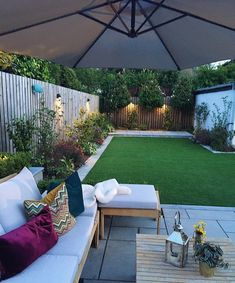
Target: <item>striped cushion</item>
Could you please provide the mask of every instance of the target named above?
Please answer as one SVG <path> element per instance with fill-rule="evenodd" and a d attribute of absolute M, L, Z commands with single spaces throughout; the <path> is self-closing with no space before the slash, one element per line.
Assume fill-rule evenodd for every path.
<path fill-rule="evenodd" d="M 68 200 L 68 195 L 67 190 L 65 185 L 63 185 L 57 192 L 56 196 L 52 202 L 49 206 L 55 231 L 57 232 L 58 236 L 60 236 L 71 230 L 73 226 L 74 226 L 76 221 L 74 217 L 69 213 Z M 36 216 L 47 204 L 43 203 L 43 201 L 27 200 L 24 203 L 26 213 L 29 217 Z"/>

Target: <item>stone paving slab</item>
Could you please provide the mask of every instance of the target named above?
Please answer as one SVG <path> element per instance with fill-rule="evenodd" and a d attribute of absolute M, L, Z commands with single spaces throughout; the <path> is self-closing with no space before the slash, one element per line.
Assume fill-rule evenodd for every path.
<path fill-rule="evenodd" d="M 193 135 L 185 131 L 159 131 L 155 130 L 151 131 L 131 130 L 117 130 L 114 132 L 110 133 L 110 135 L 115 136 L 134 137 L 157 137 L 176 138 L 191 138 L 192 136 Z"/>
<path fill-rule="evenodd" d="M 136 239 L 136 235 L 138 232 L 138 228 L 122 227 L 112 227 L 110 232 L 109 239 L 112 240 L 130 240 L 135 241 Z M 153 229 L 155 232 L 156 233 L 156 229 Z"/>
<path fill-rule="evenodd" d="M 81 278 L 92 279 L 98 279 L 102 265 L 103 258 L 106 245 L 106 241 L 105 240 L 101 240 L 100 239 L 98 248 L 91 248 L 89 252 L 89 254 L 82 272 Z"/>
<path fill-rule="evenodd" d="M 223 212 L 219 210 L 193 210 L 187 209 L 187 212 L 190 218 L 200 218 L 204 220 L 234 220 L 235 222 L 235 213 L 232 211 L 223 211 Z"/>
<path fill-rule="evenodd" d="M 189 210 L 187 209 L 194 210 L 200 210 L 207 211 L 205 210 L 222 211 L 231 211 L 235 212 L 235 207 L 231 207 L 213 206 L 205 206 L 193 205 L 189 205 L 171 204 L 161 204 L 161 206 L 163 209 L 167 208 L 171 208 L 176 210 L 180 209 L 184 209 Z"/>
<path fill-rule="evenodd" d="M 117 281 L 103 280 L 84 280 L 84 283 L 132 283 L 136 281 Z"/>
<path fill-rule="evenodd" d="M 206 229 L 207 235 L 207 237 L 215 237 L 220 238 L 227 237 L 226 233 L 224 232 L 219 224 L 216 220 L 207 220 L 206 222 L 207 226 Z M 181 222 L 185 232 L 190 238 L 191 236 L 192 238 L 194 229 L 193 230 L 193 225 L 199 221 L 203 219 L 200 218 L 196 218 L 198 219 L 182 219 L 182 221 Z M 172 233 L 174 224 L 174 219 L 166 218 L 165 220 L 167 228 L 169 234 Z"/>
<path fill-rule="evenodd" d="M 176 212 L 179 211 L 180 213 L 181 220 L 182 219 L 189 219 L 189 216 L 186 210 L 187 209 L 177 208 L 179 209 L 173 208 L 165 208 L 163 209 L 164 217 L 167 218 L 174 218 Z"/>
<path fill-rule="evenodd" d="M 235 233 L 227 233 L 228 237 L 235 243 Z"/>
<path fill-rule="evenodd" d="M 235 221 L 224 221 L 220 220 L 218 221 L 221 226 L 226 233 L 228 232 L 229 233 L 235 233 Z"/>
<path fill-rule="evenodd" d="M 155 228 L 156 230 L 157 225 L 156 221 L 154 219 L 141 217 L 113 217 L 112 227 L 132 227 L 141 228 L 139 227 L 146 228 Z M 161 223 L 161 228 L 165 228 L 164 222 L 162 218 Z"/>
<path fill-rule="evenodd" d="M 101 280 L 135 281 L 136 263 L 136 246 L 134 241 L 119 241 L 109 240 L 107 246 L 105 256 L 102 267 L 100 277 Z"/>
<path fill-rule="evenodd" d="M 156 235 L 156 229 L 146 228 L 140 228 L 139 230 L 139 234 L 151 234 Z M 165 229 L 160 229 L 160 235 L 167 235 L 167 230 Z"/>

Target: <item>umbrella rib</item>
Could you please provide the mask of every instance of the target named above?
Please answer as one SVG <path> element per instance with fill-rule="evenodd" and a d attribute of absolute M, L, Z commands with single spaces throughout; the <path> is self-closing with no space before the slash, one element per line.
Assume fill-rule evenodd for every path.
<path fill-rule="evenodd" d="M 122 8 L 118 10 L 116 14 L 111 20 L 105 27 L 103 30 L 90 45 L 85 51 L 79 58 L 73 66 L 74 69 L 80 62 L 84 57 L 90 50 L 100 38 L 116 19 L 121 12 L 128 6 L 131 0 L 128 0 L 128 1 Z"/>
<path fill-rule="evenodd" d="M 113 26 L 110 25 L 112 24 L 106 23 L 96 18 L 91 16 L 84 13 L 82 13 L 80 12 L 79 14 L 85 17 L 98 23 L 106 27 L 106 25 L 109 29 L 116 30 L 114 31 L 127 35 L 129 34 L 125 32 L 124 31 Z"/>
<path fill-rule="evenodd" d="M 180 70 L 180 68 L 177 62 L 172 54 L 164 41 L 156 29 L 155 27 L 153 30 L 157 36 L 160 40 L 163 45 L 171 58 L 177 68 L 177 70 Z M 142 6 L 139 2 L 139 0 L 137 0 L 137 3 L 141 10 L 141 11 L 145 18 L 147 18 L 147 16 Z M 154 26 L 151 20 L 149 18 L 148 21 L 152 28 L 154 27 Z"/>
<path fill-rule="evenodd" d="M 121 0 L 116 0 L 112 1 L 108 1 L 104 3 L 88 8 L 80 10 L 56 17 L 49 19 L 45 20 L 35 23 L 25 26 L 17 28 L 4 32 L 0 33 L 0 36 L 3 36 L 18 32 L 24 30 L 41 25 L 59 20 L 69 17 L 89 11 L 95 9 L 105 6 L 118 2 L 123 1 Z"/>
<path fill-rule="evenodd" d="M 169 10 L 183 14 L 184 14 L 190 17 L 206 22 L 213 25 L 219 26 L 219 27 L 227 29 L 231 31 L 235 31 L 235 28 L 230 27 L 219 23 L 202 17 L 186 11 L 181 9 L 171 7 L 171 6 L 163 4 L 162 7 Z M 149 3 L 154 4 L 156 5 L 157 3 L 151 0 L 142 0 Z"/>
<path fill-rule="evenodd" d="M 177 17 L 162 23 L 154 26 L 150 28 L 144 30 L 138 33 L 138 35 L 141 35 L 147 32 L 151 31 L 155 29 L 163 26 L 178 20 L 183 18 L 187 16 L 188 15 L 181 15 Z"/>
<path fill-rule="evenodd" d="M 160 8 L 165 1 L 166 0 L 163 0 L 157 5 L 156 6 L 153 10 L 147 17 L 148 18 L 145 18 L 144 22 L 140 25 L 136 31 L 137 34 L 140 30 L 145 24 L 148 20 L 149 19 L 150 19 L 155 12 Z"/>

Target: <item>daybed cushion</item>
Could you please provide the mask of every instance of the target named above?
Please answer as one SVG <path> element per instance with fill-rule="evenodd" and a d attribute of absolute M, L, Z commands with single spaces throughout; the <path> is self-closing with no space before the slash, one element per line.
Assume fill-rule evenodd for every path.
<path fill-rule="evenodd" d="M 0 225 L 0 236 L 5 234 L 5 232 L 1 224 Z"/>
<path fill-rule="evenodd" d="M 49 208 L 45 207 L 38 216 L 33 218 L 25 224 L 20 227 L 13 230 L 1 236 L 0 237 L 0 268 L 1 278 L 4 279 L 14 276 L 22 271 L 31 264 L 39 257 L 45 253 L 57 243 L 58 237 L 54 230 L 51 216 Z"/>
<path fill-rule="evenodd" d="M 147 209 L 156 209 L 157 207 L 157 199 L 155 189 L 153 185 L 149 185 L 129 184 L 123 184 L 123 186 L 127 186 L 127 187 L 131 188 L 132 193 L 129 195 L 116 195 L 109 203 L 105 204 L 99 203 L 98 205 L 99 207 L 118 208 L 126 208 Z"/>
<path fill-rule="evenodd" d="M 54 255 L 60 255 L 77 256 L 79 260 L 81 259 L 87 243 L 91 234 L 92 229 L 94 224 L 94 218 L 90 217 L 84 217 L 80 216 L 75 219 L 77 220 L 75 225 L 73 229 L 68 233 L 60 237 L 57 243 L 52 249 L 47 252 L 47 254 Z"/>
<path fill-rule="evenodd" d="M 40 200 L 41 196 L 33 176 L 31 172 L 25 167 L 20 173 L 11 179 L 1 184 L 0 185 L 0 222 L 6 232 L 8 232 L 22 225 L 26 222 L 26 219 L 24 211 L 23 202 L 26 199 L 31 199 Z"/>
<path fill-rule="evenodd" d="M 44 255 L 39 258 L 33 263 L 25 270 L 15 276 L 10 278 L 3 281 L 5 283 L 46 283 L 48 282 L 53 283 L 73 283 L 77 269 L 77 267 L 79 262 L 77 257 L 73 256 L 64 256 L 48 255 Z"/>

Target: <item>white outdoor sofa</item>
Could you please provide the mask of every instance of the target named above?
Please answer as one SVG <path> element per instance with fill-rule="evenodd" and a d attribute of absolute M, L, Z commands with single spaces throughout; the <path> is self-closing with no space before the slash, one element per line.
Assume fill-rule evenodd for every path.
<path fill-rule="evenodd" d="M 95 246 L 98 246 L 99 228 L 99 214 L 96 203 L 91 208 L 87 209 L 75 219 L 77 220 L 75 227 L 71 231 L 60 237 L 56 245 L 45 254 L 40 257 L 22 272 L 10 278 L 3 281 L 5 283 L 40 283 L 44 282 L 57 283 L 78 283 L 84 265 L 93 239 L 94 237 Z M 7 178 L 0 180 L 0 221 L 3 216 L 4 220 L 0 225 L 0 235 L 10 231 L 4 230 L 4 223 L 8 222 L 13 224 L 12 229 L 17 228 L 17 220 L 20 213 L 22 221 L 23 205 L 23 201 L 26 199 L 30 199 L 30 191 L 25 183 L 21 181 L 12 175 Z M 5 190 L 7 182 L 11 184 L 11 190 Z M 23 225 L 20 222 L 18 226 Z"/>

